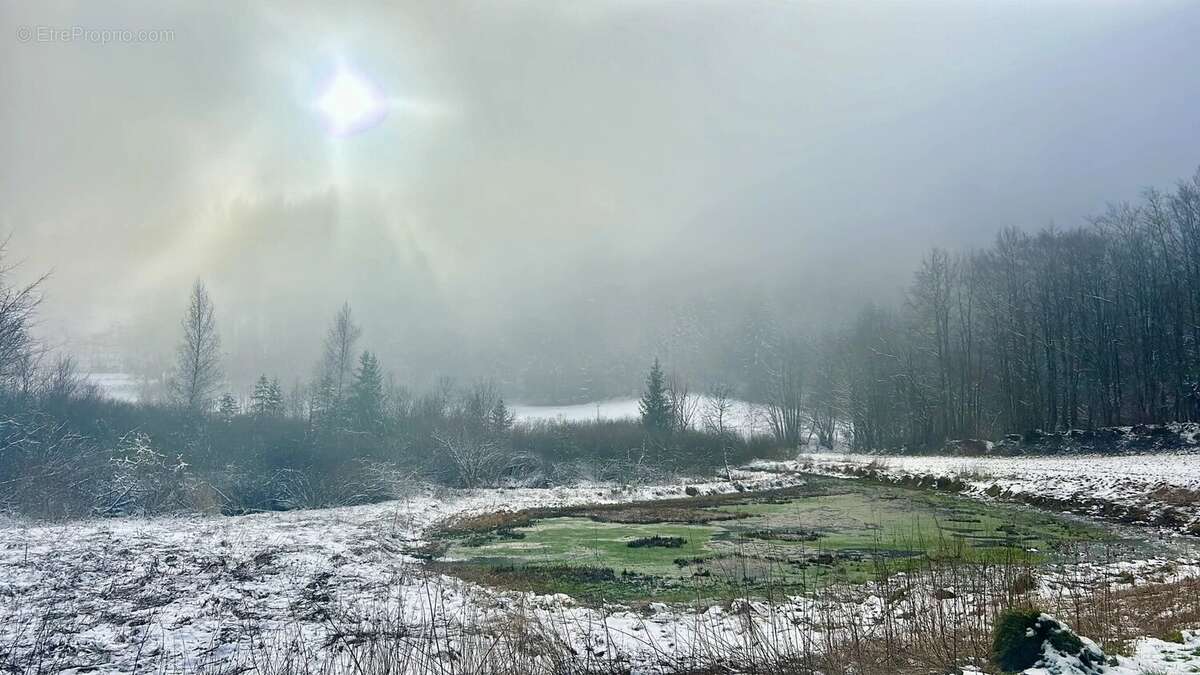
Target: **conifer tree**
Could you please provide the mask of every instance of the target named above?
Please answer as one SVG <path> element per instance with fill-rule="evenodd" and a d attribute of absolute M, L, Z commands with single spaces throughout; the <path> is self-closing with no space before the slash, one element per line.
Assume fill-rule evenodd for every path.
<path fill-rule="evenodd" d="M 370 351 L 365 351 L 361 354 L 350 390 L 349 408 L 354 426 L 360 430 L 375 430 L 381 425 L 383 416 L 383 378 L 378 359 Z"/>
<path fill-rule="evenodd" d="M 250 411 L 255 415 L 260 417 L 269 414 L 271 387 L 264 373 L 258 379 L 253 390 L 250 401 Z"/>
<path fill-rule="evenodd" d="M 507 407 L 504 402 L 503 398 L 498 398 L 495 404 L 489 414 L 489 425 L 492 432 L 497 433 L 507 432 L 512 427 L 515 422 L 515 416 Z"/>
<path fill-rule="evenodd" d="M 670 396 L 666 386 L 664 374 L 658 359 L 656 359 L 646 379 L 646 387 L 639 402 L 639 409 L 643 426 L 652 431 L 664 431 L 670 429 L 673 420 Z"/>
<path fill-rule="evenodd" d="M 221 419 L 227 422 L 237 415 L 239 411 L 238 402 L 232 393 L 225 392 L 219 399 L 218 410 Z"/>
<path fill-rule="evenodd" d="M 284 414 L 285 408 L 285 402 L 283 390 L 277 377 L 271 381 L 267 391 L 266 414 L 274 416 L 280 416 Z"/>

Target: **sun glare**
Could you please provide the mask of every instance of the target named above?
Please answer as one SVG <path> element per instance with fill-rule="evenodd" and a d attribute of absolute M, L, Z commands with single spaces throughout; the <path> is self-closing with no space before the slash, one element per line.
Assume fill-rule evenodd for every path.
<path fill-rule="evenodd" d="M 386 102 L 375 85 L 365 78 L 345 66 L 340 66 L 315 104 L 326 118 L 331 133 L 336 136 L 344 136 L 363 131 L 375 125 L 383 119 L 387 112 Z"/>

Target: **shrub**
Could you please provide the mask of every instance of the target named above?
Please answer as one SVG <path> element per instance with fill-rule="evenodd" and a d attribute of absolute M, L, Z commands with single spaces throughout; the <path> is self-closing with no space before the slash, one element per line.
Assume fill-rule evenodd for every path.
<path fill-rule="evenodd" d="M 1006 611 L 997 619 L 993 635 L 993 661 L 1005 672 L 1011 673 L 1023 671 L 1036 665 L 1042 658 L 1046 643 L 1055 651 L 1065 655 L 1077 658 L 1085 669 L 1098 668 L 1104 661 L 1104 655 L 1089 643 L 1085 644 L 1075 633 L 1055 619 L 1036 610 L 1014 608 Z"/>
<path fill-rule="evenodd" d="M 1037 637 L 1034 629 L 1040 617 L 1040 612 L 1030 609 L 1012 609 L 1003 613 L 996 622 L 993 639 L 993 660 L 1004 672 L 1019 672 L 1036 664 L 1041 654 L 1043 640 Z"/>
<path fill-rule="evenodd" d="M 131 432 L 122 439 L 117 451 L 110 461 L 113 468 L 111 480 L 97 496 L 96 513 L 103 515 L 117 515 L 135 513 L 142 515 L 180 509 L 190 505 L 186 480 L 186 465 L 181 456 L 170 457 L 154 449 L 148 436 L 139 432 Z"/>
<path fill-rule="evenodd" d="M 659 547 L 664 548 L 681 548 L 687 541 L 681 537 L 663 537 L 655 534 L 654 536 L 634 539 L 628 542 L 627 546 L 631 548 Z"/>

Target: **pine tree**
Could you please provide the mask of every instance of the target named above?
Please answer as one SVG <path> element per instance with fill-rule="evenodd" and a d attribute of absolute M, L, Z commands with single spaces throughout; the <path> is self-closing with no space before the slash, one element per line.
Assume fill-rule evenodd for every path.
<path fill-rule="evenodd" d="M 515 416 L 507 407 L 504 402 L 503 398 L 498 398 L 495 404 L 489 414 L 489 426 L 491 431 L 495 433 L 501 433 L 509 431 L 515 422 Z"/>
<path fill-rule="evenodd" d="M 253 390 L 250 401 L 250 411 L 257 416 L 265 416 L 269 414 L 268 410 L 270 405 L 271 386 L 264 373 L 257 381 Z"/>
<path fill-rule="evenodd" d="M 383 376 L 377 359 L 370 351 L 364 351 L 360 357 L 358 366 L 350 389 L 349 408 L 352 421 L 357 429 L 367 431 L 376 429 L 382 424 L 383 414 Z"/>
<path fill-rule="evenodd" d="M 271 382 L 268 388 L 267 397 L 266 414 L 274 416 L 283 416 L 285 409 L 285 401 L 283 391 L 278 378 L 274 378 Z"/>
<path fill-rule="evenodd" d="M 309 411 L 309 418 L 310 426 L 316 430 L 328 431 L 335 428 L 340 416 L 342 405 L 338 404 L 334 392 L 335 388 L 332 378 L 323 373 L 314 384 L 310 391 Z"/>
<path fill-rule="evenodd" d="M 643 426 L 649 430 L 656 431 L 664 431 L 670 429 L 673 420 L 671 400 L 666 386 L 663 371 L 657 358 L 646 379 L 646 388 L 639 402 L 639 409 Z"/>
<path fill-rule="evenodd" d="M 219 398 L 218 410 L 220 417 L 227 422 L 233 420 L 231 419 L 239 413 L 239 407 L 236 398 L 230 393 L 226 392 Z"/>
<path fill-rule="evenodd" d="M 258 379 L 251 394 L 249 410 L 253 415 L 261 417 L 268 417 L 281 416 L 284 412 L 284 399 L 282 389 L 277 378 L 269 381 L 264 373 Z"/>

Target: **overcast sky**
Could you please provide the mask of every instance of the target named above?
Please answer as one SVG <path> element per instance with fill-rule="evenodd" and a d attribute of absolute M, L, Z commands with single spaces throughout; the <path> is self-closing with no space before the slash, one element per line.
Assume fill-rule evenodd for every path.
<path fill-rule="evenodd" d="M 348 299 L 362 317 L 368 343 L 412 371 L 438 349 L 509 340 L 563 316 L 588 335 L 613 331 L 623 303 L 661 282 L 675 289 L 785 287 L 846 301 L 903 285 L 925 248 L 985 245 L 1002 226 L 1076 225 L 1111 201 L 1134 198 L 1146 186 L 1168 187 L 1200 165 L 1200 2 L 645 2 L 629 0 L 574 2 L 26 2 L 0 1 L 0 227 L 12 233 L 9 253 L 28 273 L 50 269 L 44 327 L 69 344 L 119 325 L 125 352 L 168 354 L 191 282 L 201 277 L 211 286 L 230 352 L 276 371 L 313 360 L 325 321 Z M 372 80 L 391 103 L 381 124 L 350 137 L 332 138 L 315 104 L 339 62 Z M 26 28 L 172 30 L 169 40 L 150 43 L 21 40 Z"/>

